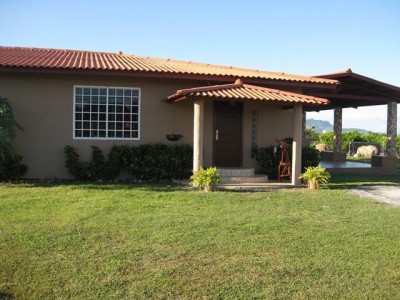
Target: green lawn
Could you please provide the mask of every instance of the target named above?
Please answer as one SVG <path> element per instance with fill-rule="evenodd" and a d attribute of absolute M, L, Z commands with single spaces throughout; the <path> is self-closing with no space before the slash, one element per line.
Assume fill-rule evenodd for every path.
<path fill-rule="evenodd" d="M 223 192 L 208 193 L 161 186 L 93 185 L 62 185 L 46 186 L 24 185 L 0 185 L 0 299 L 319 299 L 400 299 L 400 210 L 351 195 L 340 189 L 311 191 L 305 190 L 286 190 L 253 193 Z"/>

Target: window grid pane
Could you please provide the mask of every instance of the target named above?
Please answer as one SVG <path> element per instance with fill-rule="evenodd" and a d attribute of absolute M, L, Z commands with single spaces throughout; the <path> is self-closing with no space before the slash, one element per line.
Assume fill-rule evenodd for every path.
<path fill-rule="evenodd" d="M 75 124 L 74 137 L 88 139 L 108 138 L 113 139 L 139 139 L 139 89 L 123 88 L 84 87 L 75 87 L 75 97 L 74 101 L 75 111 Z"/>

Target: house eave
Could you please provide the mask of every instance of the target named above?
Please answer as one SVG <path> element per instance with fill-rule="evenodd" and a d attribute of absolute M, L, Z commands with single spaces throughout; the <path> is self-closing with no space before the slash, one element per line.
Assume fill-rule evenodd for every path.
<path fill-rule="evenodd" d="M 213 75 L 196 74 L 165 72 L 131 71 L 115 70 L 89 69 L 44 68 L 0 66 L 0 73 L 9 74 L 49 74 L 72 75 L 88 75 L 111 76 L 134 77 L 154 78 L 175 79 L 181 79 L 197 81 L 207 81 L 220 82 L 222 83 L 235 81 L 239 76 Z M 268 85 L 307 88 L 314 88 L 330 90 L 336 90 L 339 86 L 338 84 L 314 82 L 304 82 L 292 80 L 271 79 L 251 77 L 244 77 L 243 79 L 249 84 Z"/>

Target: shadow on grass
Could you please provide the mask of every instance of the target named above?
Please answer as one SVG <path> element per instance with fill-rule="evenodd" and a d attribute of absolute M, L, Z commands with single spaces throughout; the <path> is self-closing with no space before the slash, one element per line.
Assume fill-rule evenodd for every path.
<path fill-rule="evenodd" d="M 116 183 L 108 182 L 104 183 L 82 182 L 71 181 L 67 182 L 47 182 L 45 183 L 41 182 L 39 183 L 26 181 L 28 182 L 14 182 L 0 183 L 0 185 L 4 185 L 10 187 L 21 188 L 19 187 L 30 188 L 48 188 L 67 187 L 81 189 L 92 190 L 96 190 L 98 191 L 103 190 L 107 191 L 114 190 L 135 190 L 165 192 L 170 192 L 187 189 L 188 187 L 187 185 L 174 182 L 142 183 Z"/>
<path fill-rule="evenodd" d="M 328 185 L 330 189 L 344 189 L 351 188 L 357 186 L 361 186 L 384 185 L 396 185 L 396 186 L 400 185 L 400 175 L 384 175 L 380 176 L 374 175 L 352 175 L 348 174 L 342 175 L 332 174 L 332 178 L 330 183 Z"/>
<path fill-rule="evenodd" d="M 0 300 L 13 299 L 13 297 L 11 293 L 3 292 L 0 291 Z"/>

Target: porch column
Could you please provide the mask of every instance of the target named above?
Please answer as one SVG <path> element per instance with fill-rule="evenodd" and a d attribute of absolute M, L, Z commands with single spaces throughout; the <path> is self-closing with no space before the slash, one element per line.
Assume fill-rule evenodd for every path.
<path fill-rule="evenodd" d="M 334 132 L 333 139 L 334 147 L 333 152 L 341 152 L 342 129 L 342 108 L 340 107 L 335 107 L 334 110 Z"/>
<path fill-rule="evenodd" d="M 302 111 L 302 137 L 305 138 L 306 136 L 306 111 Z"/>
<path fill-rule="evenodd" d="M 393 157 L 397 157 L 398 155 L 396 148 L 397 130 L 397 103 L 394 101 L 390 101 L 392 102 L 388 102 L 387 125 L 387 139 L 388 137 L 387 145 L 387 152 L 389 156 Z"/>
<path fill-rule="evenodd" d="M 299 185 L 301 181 L 297 178 L 301 175 L 302 150 L 302 145 L 303 125 L 302 127 L 303 119 L 303 110 L 302 105 L 295 105 L 293 111 L 293 132 L 292 165 L 292 185 Z"/>
<path fill-rule="evenodd" d="M 204 100 L 196 100 L 194 103 L 194 114 L 193 149 L 193 172 L 197 172 L 203 165 L 203 133 L 204 111 Z"/>

